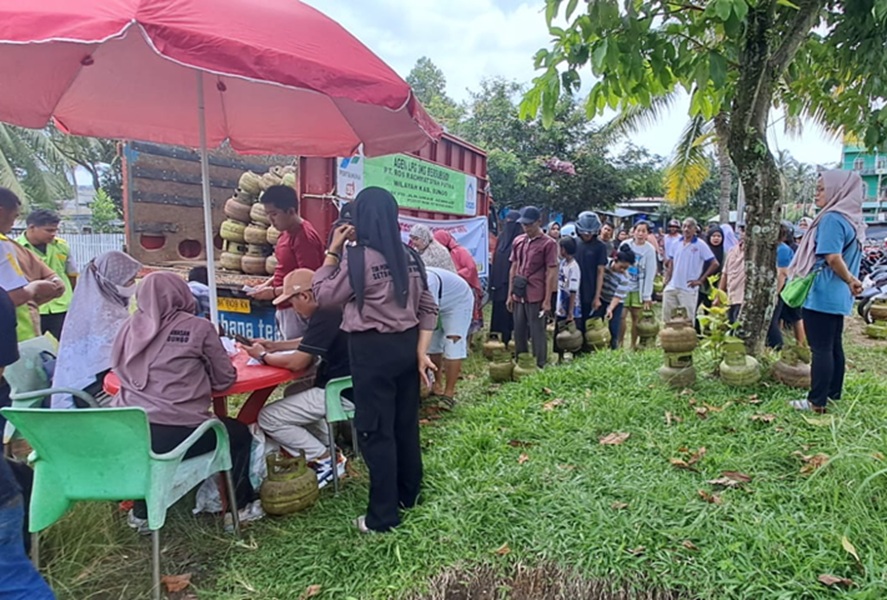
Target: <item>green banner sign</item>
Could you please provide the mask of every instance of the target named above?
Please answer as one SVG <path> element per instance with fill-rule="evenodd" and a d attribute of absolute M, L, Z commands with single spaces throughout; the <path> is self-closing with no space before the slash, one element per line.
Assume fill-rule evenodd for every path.
<path fill-rule="evenodd" d="M 475 215 L 477 208 L 477 179 L 473 176 L 405 155 L 398 154 L 364 159 L 362 187 L 378 186 L 388 190 L 393 194 L 401 207 L 463 215 Z"/>

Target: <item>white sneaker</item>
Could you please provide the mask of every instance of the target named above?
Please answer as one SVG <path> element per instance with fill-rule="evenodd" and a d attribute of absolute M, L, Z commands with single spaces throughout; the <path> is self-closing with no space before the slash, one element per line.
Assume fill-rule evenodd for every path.
<path fill-rule="evenodd" d="M 132 509 L 128 511 L 127 518 L 127 525 L 131 528 L 137 531 L 138 534 L 143 535 L 149 535 L 151 531 L 148 525 L 148 520 L 141 518 L 135 516 Z"/>
<path fill-rule="evenodd" d="M 266 515 L 261 505 L 261 500 L 257 500 L 238 510 L 238 515 L 241 526 L 261 519 Z M 232 532 L 234 528 L 233 518 L 230 512 L 224 514 L 224 527 L 226 532 Z"/>
<path fill-rule="evenodd" d="M 314 461 L 308 464 L 314 471 L 316 475 L 319 489 L 323 489 L 327 485 L 333 480 L 333 464 L 332 457 Z M 347 459 L 343 454 L 337 452 L 336 470 L 339 479 L 345 478 Z"/>

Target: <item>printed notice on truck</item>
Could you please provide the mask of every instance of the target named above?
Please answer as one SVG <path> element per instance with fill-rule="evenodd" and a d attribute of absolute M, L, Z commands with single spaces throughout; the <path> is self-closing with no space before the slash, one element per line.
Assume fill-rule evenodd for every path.
<path fill-rule="evenodd" d="M 338 159 L 337 196 L 346 199 L 353 199 L 363 188 L 374 186 L 389 190 L 395 197 L 400 207 L 462 215 L 475 215 L 477 207 L 477 178 L 473 176 L 403 154 L 397 154 L 373 158 L 355 157 Z"/>

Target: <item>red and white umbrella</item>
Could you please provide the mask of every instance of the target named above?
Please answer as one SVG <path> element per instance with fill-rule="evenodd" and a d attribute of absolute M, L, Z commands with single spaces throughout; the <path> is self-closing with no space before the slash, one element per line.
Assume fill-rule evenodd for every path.
<path fill-rule="evenodd" d="M 207 261 L 212 266 L 213 250 L 206 150 L 227 141 L 239 153 L 321 156 L 350 156 L 360 148 L 369 156 L 416 150 L 441 134 L 441 127 L 427 114 L 405 81 L 345 29 L 312 7 L 293 0 L 0 0 L 0 121 L 40 129 L 53 119 L 62 130 L 72 134 L 150 141 L 201 149 Z M 216 320 L 214 269 L 209 270 L 213 315 Z"/>

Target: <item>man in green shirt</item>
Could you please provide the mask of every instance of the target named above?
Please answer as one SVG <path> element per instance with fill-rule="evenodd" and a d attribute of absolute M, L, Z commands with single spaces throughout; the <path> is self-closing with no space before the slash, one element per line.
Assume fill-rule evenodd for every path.
<path fill-rule="evenodd" d="M 40 306 L 41 329 L 43 333 L 49 332 L 57 339 L 61 339 L 61 332 L 70 303 L 78 272 L 76 265 L 67 242 L 57 236 L 60 217 L 54 212 L 42 209 L 31 211 L 26 220 L 27 230 L 16 240 L 23 246 L 34 253 L 51 269 L 56 273 L 64 284 L 65 290 L 61 296 Z"/>

